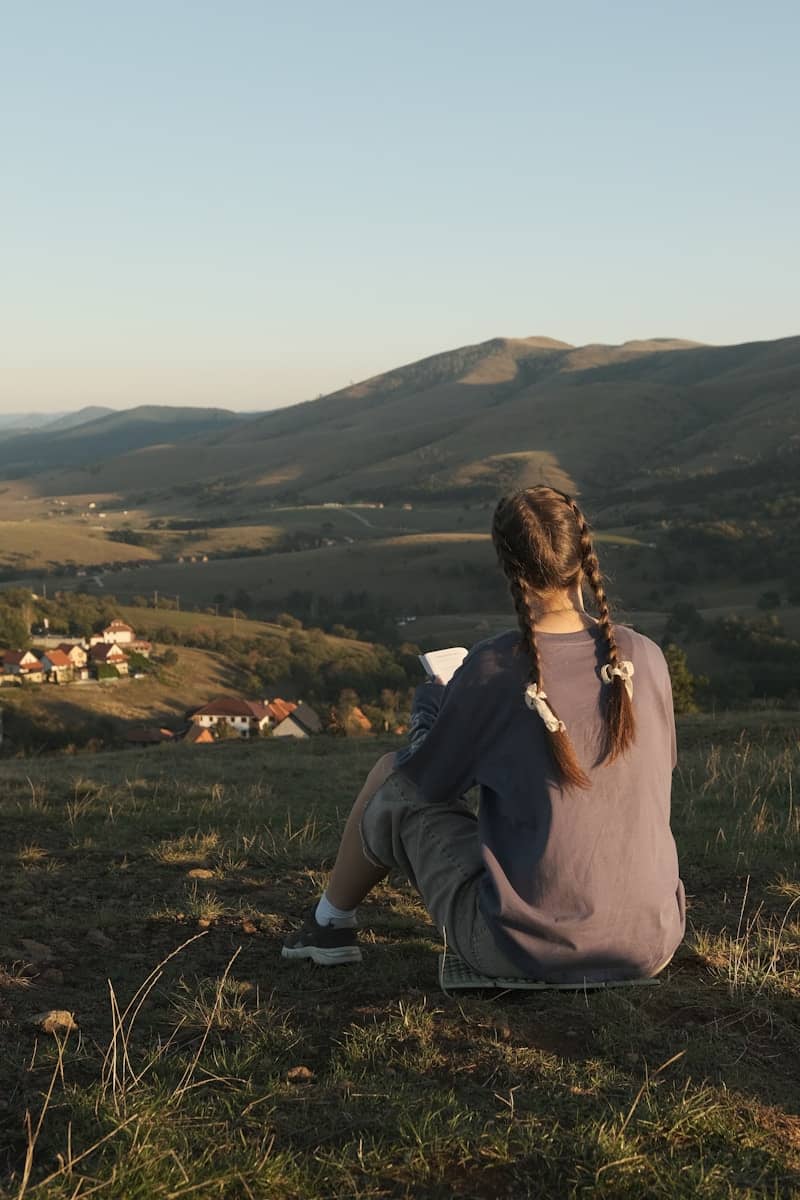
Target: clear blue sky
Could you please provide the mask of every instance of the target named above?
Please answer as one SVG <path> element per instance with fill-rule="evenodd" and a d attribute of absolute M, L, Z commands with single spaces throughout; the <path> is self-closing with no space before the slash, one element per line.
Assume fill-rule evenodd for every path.
<path fill-rule="evenodd" d="M 83 403 L 202 403 L 251 409 L 301 400 L 428 354 L 498 335 L 546 335 L 577 343 L 669 335 L 722 343 L 800 334 L 797 282 L 800 276 L 797 46 L 800 42 L 800 7 L 792 0 L 540 3 L 535 0 L 354 0 L 275 3 L 270 0 L 0 1 L 0 137 L 4 179 L 0 193 L 0 409 L 63 409 Z"/>

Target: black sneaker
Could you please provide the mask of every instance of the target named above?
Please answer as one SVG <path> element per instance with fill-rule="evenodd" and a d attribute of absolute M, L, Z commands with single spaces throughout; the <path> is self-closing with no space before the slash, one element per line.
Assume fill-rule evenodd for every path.
<path fill-rule="evenodd" d="M 329 966 L 358 963 L 362 961 L 362 954 L 359 946 L 356 928 L 337 928 L 332 925 L 322 926 L 317 924 L 313 910 L 305 920 L 301 928 L 288 937 L 282 949 L 282 957 L 289 959 L 311 959 L 315 964 Z"/>

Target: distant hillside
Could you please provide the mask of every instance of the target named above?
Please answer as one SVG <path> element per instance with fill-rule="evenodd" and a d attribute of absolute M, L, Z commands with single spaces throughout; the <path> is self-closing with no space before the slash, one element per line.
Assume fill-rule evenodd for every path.
<path fill-rule="evenodd" d="M 245 513 L 264 500 L 489 499 L 506 488 L 542 480 L 587 494 L 644 482 L 655 473 L 714 471 L 767 459 L 800 441 L 800 338 L 716 348 L 671 339 L 578 347 L 546 338 L 494 339 L 409 364 L 322 398 L 255 417 L 237 419 L 228 413 L 186 449 L 185 438 L 162 435 L 145 421 L 148 435 L 137 440 L 138 452 L 112 459 L 112 440 L 108 438 L 91 471 L 92 488 L 134 494 L 153 511 L 171 511 L 179 503 Z M 37 487 L 52 494 L 88 491 L 87 474 L 70 471 L 37 480 Z M 102 423 L 82 427 L 84 439 Z"/>
<path fill-rule="evenodd" d="M 222 409 L 187 408 L 164 406 L 141 406 L 122 411 L 100 410 L 103 415 L 77 424 L 68 417 L 53 427 L 0 442 L 0 477 L 37 476 L 44 472 L 69 468 L 81 468 L 80 483 L 72 491 L 93 491 L 85 472 L 94 477 L 104 475 L 110 460 L 135 453 L 152 446 L 168 447 L 173 453 L 179 453 L 187 441 L 200 435 L 217 434 L 242 419 L 232 412 Z"/>
<path fill-rule="evenodd" d="M 46 422 L 45 429 L 49 434 L 77 427 L 106 416 L 114 414 L 116 410 L 106 406 L 86 406 L 78 410 L 65 414 L 55 419 Z"/>
<path fill-rule="evenodd" d="M 34 413 L 14 413 L 0 414 L 0 438 L 11 436 L 17 436 L 40 428 L 48 424 L 54 419 L 59 419 L 62 414 Z"/>

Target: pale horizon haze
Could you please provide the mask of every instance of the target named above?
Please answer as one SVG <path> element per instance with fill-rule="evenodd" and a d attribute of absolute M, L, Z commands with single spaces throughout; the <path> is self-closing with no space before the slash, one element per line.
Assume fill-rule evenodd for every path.
<path fill-rule="evenodd" d="M 787 1 L 648 4 L 427 2 L 279 5 L 268 0 L 118 5 L 85 0 L 18 5 L 5 0 L 0 55 L 0 142 L 5 170 L 0 197 L 0 412 L 65 410 L 85 405 L 194 404 L 257 410 L 304 400 L 433 353 L 496 336 L 547 336 L 578 344 L 670 336 L 721 344 L 798 335 L 800 170 L 796 60 L 800 9 Z"/>

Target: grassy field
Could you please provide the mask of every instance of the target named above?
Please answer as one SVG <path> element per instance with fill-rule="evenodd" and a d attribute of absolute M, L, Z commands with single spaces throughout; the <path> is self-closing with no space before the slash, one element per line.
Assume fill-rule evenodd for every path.
<path fill-rule="evenodd" d="M 274 623 L 202 613 L 121 605 L 119 609 L 120 616 L 133 627 L 137 633 L 146 637 L 160 627 L 172 628 L 179 632 L 187 633 L 191 630 L 200 628 L 213 631 L 227 637 L 255 638 L 266 635 L 283 638 L 288 637 L 288 630 Z"/>
<path fill-rule="evenodd" d="M 311 550 L 190 563 L 155 563 L 139 568 L 125 569 L 106 577 L 105 589 L 123 598 L 157 591 L 165 595 L 180 595 L 182 603 L 207 605 L 219 592 L 231 597 L 239 587 L 245 589 L 259 605 L 280 605 L 293 589 L 336 597 L 350 591 L 367 591 L 371 596 L 393 603 L 399 612 L 436 612 L 444 600 L 472 610 L 485 609 L 487 597 L 502 596 L 503 588 L 489 534 L 459 531 L 370 538 Z M 604 561 L 614 570 L 625 571 L 629 543 L 606 547 Z"/>
<path fill-rule="evenodd" d="M 159 609 L 154 609 L 122 605 L 118 610 L 124 619 L 134 627 L 138 634 L 146 636 L 162 627 L 172 628 L 179 632 L 188 633 L 193 630 L 211 630 L 224 636 L 250 640 L 266 637 L 283 640 L 290 639 L 292 630 L 272 622 L 252 620 L 201 613 Z M 365 654 L 373 650 L 372 644 L 349 637 L 341 637 L 320 632 L 321 644 L 332 653 Z"/>
<path fill-rule="evenodd" d="M 592 995 L 547 994 L 445 997 L 435 984 L 438 936 L 408 886 L 396 878 L 381 887 L 363 909 L 365 960 L 359 967 L 327 971 L 281 961 L 280 941 L 323 883 L 350 799 L 384 743 L 319 740 L 302 746 L 267 742 L 6 763 L 0 769 L 4 918 L 0 936 L 0 1194 L 8 1197 L 227 1198 L 488 1200 L 495 1197 L 789 1198 L 800 1193 L 800 814 L 792 794 L 800 760 L 797 718 L 728 716 L 723 724 L 703 718 L 682 721 L 673 820 L 689 902 L 688 938 L 657 987 Z M 72 1013 L 78 1028 L 58 1035 L 35 1029 L 32 1017 L 59 1008 Z"/>
<path fill-rule="evenodd" d="M 88 567 L 104 563 L 125 563 L 139 559 L 154 559 L 158 556 L 151 550 L 108 540 L 103 531 L 60 519 L 46 520 L 0 521 L 0 566 L 26 572 L 34 570 L 49 570 L 65 564 Z"/>

